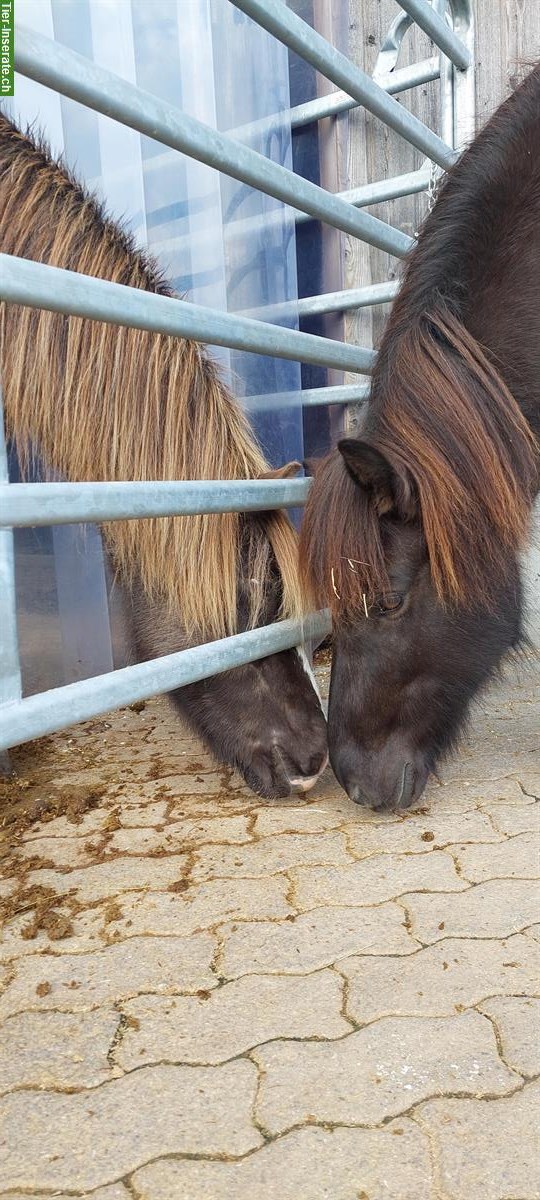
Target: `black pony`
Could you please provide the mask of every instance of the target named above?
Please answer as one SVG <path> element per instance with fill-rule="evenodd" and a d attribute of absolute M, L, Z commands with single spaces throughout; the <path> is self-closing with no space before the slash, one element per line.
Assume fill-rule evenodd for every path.
<path fill-rule="evenodd" d="M 451 171 L 410 257 L 402 288 L 387 325 L 372 380 L 371 404 L 361 437 L 344 439 L 317 469 L 302 528 L 301 562 L 312 598 L 332 606 L 335 629 L 329 712 L 329 754 L 336 776 L 353 800 L 379 808 L 404 808 L 418 798 L 437 763 L 456 743 L 475 695 L 522 636 L 522 593 L 518 555 L 527 542 L 533 500 L 539 486 L 540 362 L 540 70 L 539 66 L 501 107 Z"/>

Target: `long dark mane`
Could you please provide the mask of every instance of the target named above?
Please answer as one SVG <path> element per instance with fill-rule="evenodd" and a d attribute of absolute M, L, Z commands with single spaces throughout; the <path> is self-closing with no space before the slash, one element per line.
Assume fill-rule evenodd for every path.
<path fill-rule="evenodd" d="M 25 466 L 29 446 L 36 447 L 47 466 L 74 480 L 250 479 L 270 471 L 241 409 L 224 385 L 205 348 L 189 340 L 13 305 L 0 304 L 0 351 L 7 429 Z M 189 639 L 206 640 L 237 632 L 238 580 L 244 572 L 248 625 L 256 625 L 264 610 L 265 590 L 260 581 L 269 581 L 277 564 L 284 617 L 301 613 L 296 536 L 286 514 L 280 511 L 258 514 L 221 514 L 116 522 L 105 527 L 107 546 L 121 578 L 177 618 Z M 173 295 L 158 266 L 65 167 L 53 159 L 43 139 L 20 131 L 0 111 L 0 221 L 2 251 L 164 295 Z"/>
<path fill-rule="evenodd" d="M 493 117 L 450 172 L 408 262 L 403 284 L 386 328 L 374 370 L 369 411 L 362 438 L 387 457 L 401 482 L 403 511 L 418 504 L 436 593 L 444 604 L 492 606 L 509 557 L 526 542 L 533 496 L 538 488 L 538 418 L 540 402 L 540 69 L 538 65 Z M 339 618 L 358 610 L 364 595 L 386 590 L 384 524 L 366 492 L 354 484 L 339 453 L 334 450 L 317 470 L 305 515 L 301 538 L 301 557 L 310 599 L 330 605 Z"/>

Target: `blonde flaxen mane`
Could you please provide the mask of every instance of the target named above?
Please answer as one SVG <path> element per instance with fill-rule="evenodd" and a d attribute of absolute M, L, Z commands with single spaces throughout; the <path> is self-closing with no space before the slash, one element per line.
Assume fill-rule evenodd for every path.
<path fill-rule="evenodd" d="M 51 469 L 74 481 L 253 479 L 270 471 L 240 408 L 224 386 L 205 349 L 192 341 L 14 305 L 0 304 L 1 369 L 8 434 L 14 439 L 24 470 L 33 447 Z M 237 588 L 240 548 L 251 584 L 249 625 L 258 624 L 264 599 L 264 586 L 274 553 L 282 583 L 282 616 L 298 616 L 301 610 L 297 570 L 296 536 L 284 512 L 255 515 L 223 514 L 113 522 L 104 527 L 107 546 L 121 578 L 128 583 L 137 576 L 149 599 L 165 600 L 190 639 L 214 638 L 234 633 L 237 627 Z M 153 292 L 172 296 L 155 263 L 135 246 L 130 236 L 106 216 L 100 204 L 58 163 L 40 141 L 23 134 L 0 113 L 0 217 L 3 252 Z"/>

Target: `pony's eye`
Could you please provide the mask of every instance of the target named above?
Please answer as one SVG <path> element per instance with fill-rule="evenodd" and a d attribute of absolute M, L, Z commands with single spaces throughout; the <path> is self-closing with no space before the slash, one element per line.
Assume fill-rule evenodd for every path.
<path fill-rule="evenodd" d="M 398 612 L 401 608 L 404 601 L 404 597 L 397 593 L 387 593 L 377 598 L 374 606 L 380 615 L 393 614 Z"/>

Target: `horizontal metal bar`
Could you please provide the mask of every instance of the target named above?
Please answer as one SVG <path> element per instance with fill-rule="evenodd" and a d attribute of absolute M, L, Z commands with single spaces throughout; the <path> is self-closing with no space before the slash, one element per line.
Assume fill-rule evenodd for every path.
<path fill-rule="evenodd" d="M 288 128 L 289 122 L 292 129 L 297 129 L 324 118 L 334 116 L 356 107 L 358 102 L 341 90 L 337 90 L 278 113 L 257 120 L 227 131 L 229 136 L 245 141 L 263 136 L 284 124 Z M 377 79 L 379 86 L 389 94 L 396 94 L 439 78 L 440 72 L 439 56 L 436 56 L 393 71 Z"/>
<path fill-rule="evenodd" d="M 453 63 L 457 68 L 464 70 L 469 66 L 471 61 L 469 52 L 463 43 L 451 29 L 441 15 L 424 0 L 399 0 L 400 5 L 416 23 L 433 41 L 439 48 Z"/>
<path fill-rule="evenodd" d="M 46 526 L 52 524 L 67 524 L 88 521 L 99 522 L 115 520 L 225 512 L 259 511 L 305 504 L 310 480 L 302 479 L 201 481 L 95 482 L 69 483 L 61 482 L 0 484 L 0 527 Z"/>
<path fill-rule="evenodd" d="M 421 122 L 384 91 L 374 80 L 339 52 L 280 0 L 231 0 L 236 6 L 336 84 L 352 97 L 439 165 L 447 168 L 457 159 L 457 154 Z"/>
<path fill-rule="evenodd" d="M 392 302 L 397 294 L 400 286 L 399 281 L 391 281 L 383 283 L 305 298 L 298 299 L 297 310 L 300 317 L 308 317 L 332 312 L 347 311 L 362 307 Z"/>
<path fill-rule="evenodd" d="M 54 689 L 0 707 L 0 751 L 62 729 L 112 710 L 201 680 L 300 644 L 305 640 L 322 638 L 330 632 L 331 623 L 327 611 L 312 614 L 303 622 L 289 620 L 252 630 L 220 640 Z"/>
<path fill-rule="evenodd" d="M 16 257 L 0 254 L 0 299 L 27 306 L 75 315 L 105 322 L 199 340 L 271 356 L 314 363 L 369 374 L 374 360 L 374 352 L 342 343 L 203 307 L 191 303 Z"/>
<path fill-rule="evenodd" d="M 340 89 L 334 92 L 321 96 L 292 108 L 289 115 L 292 129 L 298 128 L 318 120 L 337 115 L 358 106 L 357 101 Z M 440 72 L 439 57 L 433 57 L 396 70 L 378 79 L 377 83 L 384 91 L 391 95 L 416 87 L 439 78 Z M 234 136 L 240 136 L 240 131 L 236 130 Z"/>
<path fill-rule="evenodd" d="M 300 318 L 356 309 L 362 307 L 392 302 L 397 294 L 400 286 L 398 281 L 389 281 L 383 283 L 348 289 L 289 301 L 245 311 L 243 315 L 253 318 L 275 322 L 280 322 L 285 319 L 297 316 Z"/>
<path fill-rule="evenodd" d="M 416 171 L 367 184 L 339 193 L 343 198 L 356 207 L 362 207 L 383 202 L 404 196 L 419 193 L 428 189 L 429 181 L 429 170 L 421 168 Z M 312 219 L 308 214 L 299 212 L 294 216 L 297 224 L 304 223 Z M 235 226 L 234 221 L 229 228 L 234 230 Z"/>
<path fill-rule="evenodd" d="M 297 176 L 291 171 L 124 80 L 64 46 L 23 27 L 17 26 L 15 36 L 15 68 L 23 74 L 162 143 L 182 152 L 287 203 L 292 204 L 350 234 L 399 257 L 404 256 L 412 244 L 412 238 L 367 214 L 360 214 L 345 203 L 316 185 Z"/>
<path fill-rule="evenodd" d="M 244 402 L 248 412 L 279 408 L 289 408 L 295 405 L 306 407 L 310 407 L 351 403 L 362 403 L 368 399 L 371 391 L 369 383 L 358 385 L 338 385 L 304 390 L 300 392 L 287 392 L 263 394 L 246 397 Z"/>

